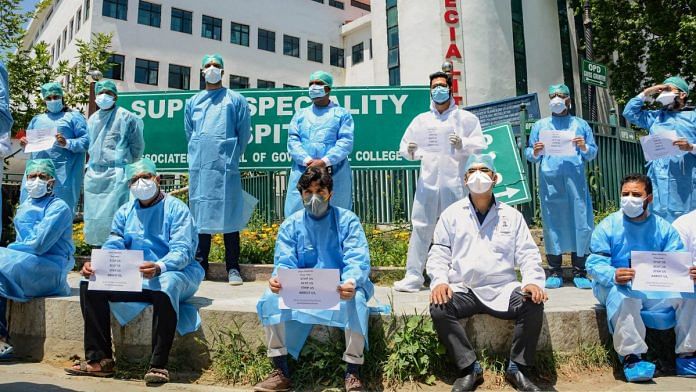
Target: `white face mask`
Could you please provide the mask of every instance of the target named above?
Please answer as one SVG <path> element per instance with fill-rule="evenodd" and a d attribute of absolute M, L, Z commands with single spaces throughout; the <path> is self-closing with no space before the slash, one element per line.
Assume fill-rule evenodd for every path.
<path fill-rule="evenodd" d="M 205 79 L 208 84 L 216 84 L 221 81 L 222 77 L 222 69 L 218 68 L 214 66 L 210 66 L 204 70 L 204 75 Z"/>
<path fill-rule="evenodd" d="M 156 194 L 158 190 L 157 185 L 154 180 L 141 178 L 134 183 L 130 186 L 130 190 L 134 197 L 142 201 L 146 201 L 152 199 Z"/>
<path fill-rule="evenodd" d="M 549 107 L 552 113 L 556 114 L 560 114 L 566 110 L 566 108 L 565 99 L 564 99 L 560 97 L 555 97 L 549 102 Z"/>
<path fill-rule="evenodd" d="M 469 175 L 466 184 L 470 191 L 474 194 L 481 194 L 485 193 L 490 190 L 493 184 L 493 180 L 486 174 L 480 171 L 476 171 L 475 173 Z"/>
<path fill-rule="evenodd" d="M 323 85 L 314 84 L 309 86 L 308 90 L 308 94 L 311 99 L 315 99 L 320 98 L 326 96 L 327 93 Z"/>
<path fill-rule="evenodd" d="M 115 102 L 113 97 L 111 95 L 107 94 L 103 93 L 105 94 L 101 94 L 96 97 L 95 102 L 99 108 L 103 110 L 107 110 L 113 107 Z"/>
<path fill-rule="evenodd" d="M 664 91 L 660 93 L 656 99 L 657 102 L 664 106 L 668 106 L 674 103 L 678 95 L 676 93 L 669 91 Z"/>
<path fill-rule="evenodd" d="M 36 199 L 40 198 L 46 195 L 48 191 L 48 181 L 41 179 L 37 177 L 32 179 L 28 179 L 25 186 L 28 193 L 29 197 Z"/>
<path fill-rule="evenodd" d="M 621 205 L 621 210 L 627 217 L 631 218 L 635 218 L 643 214 L 644 210 L 644 199 L 640 197 L 628 196 L 622 196 L 620 201 Z"/>

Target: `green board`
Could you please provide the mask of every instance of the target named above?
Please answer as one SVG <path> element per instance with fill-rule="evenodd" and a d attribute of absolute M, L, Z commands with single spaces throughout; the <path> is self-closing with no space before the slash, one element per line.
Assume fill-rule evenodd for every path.
<path fill-rule="evenodd" d="M 587 60 L 583 59 L 582 64 L 582 83 L 593 85 L 598 87 L 607 88 L 607 67 L 601 64 L 597 63 Z"/>
<path fill-rule="evenodd" d="M 495 165 L 499 178 L 494 191 L 497 200 L 504 202 L 511 205 L 525 203 L 531 201 L 531 197 L 526 177 L 523 172 L 524 166 L 517 148 L 516 142 L 512 132 L 512 127 L 507 124 L 489 127 L 483 131 L 488 147 L 484 152 L 495 155 Z"/>

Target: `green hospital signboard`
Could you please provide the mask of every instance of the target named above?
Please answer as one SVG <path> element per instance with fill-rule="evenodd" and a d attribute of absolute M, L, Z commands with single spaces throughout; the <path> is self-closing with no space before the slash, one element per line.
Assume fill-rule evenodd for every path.
<path fill-rule="evenodd" d="M 607 88 L 607 67 L 601 64 L 597 63 L 584 59 L 582 61 L 582 83 L 593 85 L 598 87 Z"/>
<path fill-rule="evenodd" d="M 351 111 L 355 124 L 354 147 L 350 157 L 352 169 L 387 169 L 418 168 L 421 162 L 404 160 L 398 152 L 401 139 L 410 122 L 417 114 L 429 110 L 429 89 L 425 87 L 357 87 L 333 89 L 332 93 L 336 102 Z M 249 103 L 252 117 L 251 139 L 239 168 L 249 170 L 278 170 L 290 168 L 291 162 L 287 149 L 287 129 L 293 115 L 297 109 L 308 106 L 311 102 L 304 89 L 251 89 L 241 91 Z M 145 132 L 145 155 L 154 161 L 163 173 L 180 173 L 188 171 L 187 146 L 184 129 L 184 115 L 185 101 L 197 92 L 152 92 L 148 93 L 124 93 L 119 96 L 119 104 L 143 119 Z M 526 180 L 522 175 L 522 165 L 510 125 L 498 125 L 483 131 L 489 145 L 487 151 L 496 154 L 496 167 L 503 180 L 496 185 L 495 193 L 499 200 L 514 204 L 531 201 Z"/>

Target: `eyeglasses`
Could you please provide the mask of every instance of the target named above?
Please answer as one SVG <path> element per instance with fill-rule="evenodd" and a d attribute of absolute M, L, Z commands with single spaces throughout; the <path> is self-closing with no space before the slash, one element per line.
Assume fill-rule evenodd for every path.
<path fill-rule="evenodd" d="M 432 85 L 431 84 L 431 89 L 433 89 L 437 87 L 443 87 L 447 88 L 449 86 L 445 83 L 437 83 Z"/>
<path fill-rule="evenodd" d="M 554 93 L 549 95 L 549 98 L 552 99 L 556 97 L 558 97 L 564 99 L 568 98 L 568 95 L 561 93 Z"/>

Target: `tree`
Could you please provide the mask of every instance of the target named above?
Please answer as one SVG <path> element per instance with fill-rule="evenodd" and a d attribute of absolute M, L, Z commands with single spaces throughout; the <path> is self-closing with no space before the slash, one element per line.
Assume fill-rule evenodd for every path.
<path fill-rule="evenodd" d="M 662 82 L 667 76 L 680 75 L 691 84 L 696 80 L 696 53 L 693 48 L 696 41 L 696 0 L 590 0 L 593 25 L 593 47 L 596 60 L 607 64 L 609 71 L 610 91 L 619 104 L 623 104 L 645 88 Z M 582 13 L 584 0 L 571 0 L 576 13 Z"/>

